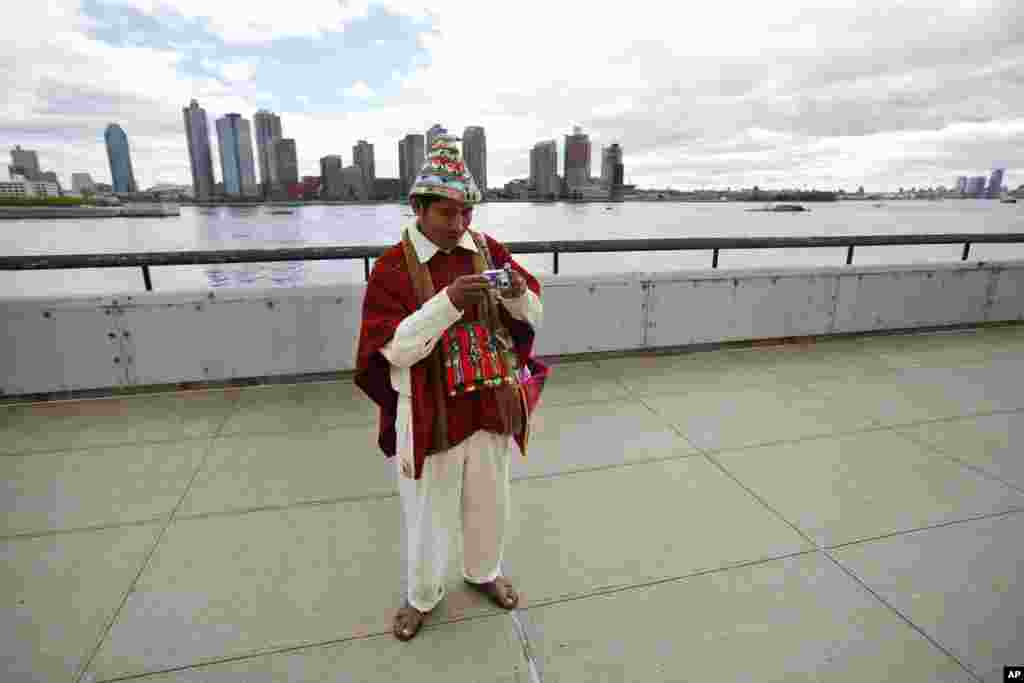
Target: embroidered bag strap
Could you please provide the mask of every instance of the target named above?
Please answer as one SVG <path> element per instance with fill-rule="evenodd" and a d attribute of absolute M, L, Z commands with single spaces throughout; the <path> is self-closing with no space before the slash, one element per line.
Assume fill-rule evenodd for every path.
<path fill-rule="evenodd" d="M 469 231 L 478 247 L 478 253 L 474 255 L 474 262 L 477 273 L 482 272 L 483 268 L 494 269 L 494 263 L 485 237 L 480 233 Z M 497 308 L 498 304 L 488 296 L 485 300 L 485 313 L 491 324 L 491 329 L 503 335 L 506 339 L 512 340 Z M 517 385 L 515 389 L 521 406 L 523 444 L 521 449 L 523 457 L 526 458 L 526 445 L 529 439 L 530 427 L 530 416 L 525 391 L 522 387 Z M 508 355 L 515 357 L 514 347 Z M 506 421 L 506 416 L 502 413 L 502 419 Z M 503 409 L 503 404 L 498 403 Z"/>
<path fill-rule="evenodd" d="M 447 422 L 446 399 L 444 393 L 440 342 L 433 349 L 427 359 L 427 365 L 434 388 L 436 406 L 434 428 L 434 452 L 442 452 L 449 449 Z M 434 287 L 428 268 L 417 259 L 406 228 L 403 232 L 402 245 L 407 267 L 411 276 L 414 288 L 421 306 L 434 296 Z"/>

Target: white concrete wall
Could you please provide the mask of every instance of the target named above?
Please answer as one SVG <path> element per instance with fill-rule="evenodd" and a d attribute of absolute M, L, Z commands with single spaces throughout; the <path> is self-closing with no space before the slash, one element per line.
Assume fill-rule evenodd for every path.
<path fill-rule="evenodd" d="M 536 344 L 537 355 L 557 355 L 779 337 L 936 326 L 961 323 L 1024 320 L 1024 261 L 787 269 L 710 270 L 543 278 L 545 319 Z M 341 284 L 332 286 L 163 293 L 154 292 L 63 298 L 21 298 L 0 300 L 5 335 L 0 340 L 0 390 L 7 395 L 119 386 L 325 372 L 351 369 L 365 285 Z"/>

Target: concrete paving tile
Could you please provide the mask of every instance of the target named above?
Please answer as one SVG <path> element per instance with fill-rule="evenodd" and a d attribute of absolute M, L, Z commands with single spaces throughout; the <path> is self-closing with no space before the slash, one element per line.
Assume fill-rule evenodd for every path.
<path fill-rule="evenodd" d="M 1024 458 L 1021 454 L 1021 446 L 1024 442 L 1024 413 L 1009 413 L 961 419 L 947 422 L 931 423 L 899 429 L 899 433 L 919 441 L 942 453 L 959 459 L 1020 488 L 1024 488 Z"/>
<path fill-rule="evenodd" d="M 992 481 L 893 432 L 881 431 L 805 441 L 716 454 L 714 459 L 821 546 L 829 546 L 1024 507 L 1024 495 L 998 482 Z"/>
<path fill-rule="evenodd" d="M 84 666 L 140 569 L 160 530 L 158 523 L 32 538 L 0 540 L 0 591 L 3 605 L 0 609 L 0 669 L 4 683 L 26 683 L 40 681 L 72 681 Z"/>
<path fill-rule="evenodd" d="M 180 500 L 209 447 L 208 439 L 191 439 L 175 442 L 105 447 L 50 453 L 0 457 L 0 536 L 121 524 L 154 519 L 169 514 Z"/>
<path fill-rule="evenodd" d="M 747 447 L 760 444 L 861 430 L 875 426 L 874 422 L 859 405 L 848 401 L 823 401 L 819 395 L 796 388 L 776 386 L 741 389 L 721 389 L 696 391 L 687 395 L 644 397 L 644 402 L 679 429 L 698 448 L 713 450 Z"/>
<path fill-rule="evenodd" d="M 964 366 L 953 368 L 911 368 L 895 372 L 894 378 L 903 391 L 915 396 L 922 394 L 939 397 L 962 415 L 968 415 L 986 412 L 1017 410 L 1024 408 L 1024 393 L 1020 389 L 1024 376 L 1024 361 L 1014 363 L 990 361 L 983 366 Z"/>
<path fill-rule="evenodd" d="M 222 437 L 211 440 L 211 453 L 179 511 L 179 516 L 286 505 L 317 500 L 390 495 L 397 492 L 393 463 L 381 454 L 376 442 L 376 427 L 364 426 L 282 434 L 264 434 Z"/>
<path fill-rule="evenodd" d="M 825 406 L 839 401 L 857 410 L 860 415 L 864 415 L 873 423 L 880 426 L 903 425 L 962 416 L 992 408 L 984 402 L 971 403 L 977 396 L 958 396 L 953 392 L 947 392 L 942 387 L 904 380 L 900 381 L 895 374 L 887 379 L 866 377 L 853 381 L 818 381 L 807 384 L 804 390 Z"/>
<path fill-rule="evenodd" d="M 799 535 L 703 457 L 690 458 L 517 482 L 513 489 L 513 529 L 506 554 L 525 605 L 532 605 L 804 551 L 812 548 Z"/>
<path fill-rule="evenodd" d="M 398 498 L 393 498 L 180 520 L 172 523 L 97 654 L 93 668 L 99 680 L 204 663 L 209 661 L 347 638 L 389 633 L 400 584 L 401 513 Z"/>
<path fill-rule="evenodd" d="M 686 440 L 677 435 L 666 421 L 635 400 L 617 400 L 608 402 L 558 406 L 546 404 L 538 408 L 531 418 L 531 434 L 525 461 L 517 456 L 513 463 L 512 478 L 574 471 L 693 454 L 697 452 Z"/>
<path fill-rule="evenodd" d="M 147 441 L 165 441 L 212 436 L 233 409 L 237 391 L 226 390 L 192 391 L 129 397 L 48 402 L 0 407 L 0 453 L 11 454 L 136 443 Z"/>
<path fill-rule="evenodd" d="M 276 433 L 322 429 L 337 426 L 350 426 L 375 424 L 378 418 L 378 409 L 368 397 L 350 381 L 338 381 L 250 387 L 243 389 L 238 402 L 238 409 L 230 416 L 220 433 L 225 435 L 263 433 Z"/>
<path fill-rule="evenodd" d="M 854 683 L 881 681 L 962 683 L 967 675 L 956 662 L 917 633 L 827 559 L 816 553 L 620 592 L 531 609 L 528 614 L 540 633 L 538 648 L 545 683 L 588 681 L 700 682 L 831 681 Z"/>
<path fill-rule="evenodd" d="M 778 373 L 774 367 L 763 359 L 727 353 L 722 350 L 689 354 L 681 357 L 668 355 L 662 356 L 634 357 L 600 361 L 603 366 L 619 374 L 620 380 L 635 396 L 653 396 L 681 394 L 718 387 L 734 389 L 778 384 Z"/>
<path fill-rule="evenodd" d="M 544 405 L 558 405 L 588 402 L 597 402 L 628 398 L 630 394 L 624 385 L 618 381 L 618 375 L 597 362 L 577 362 L 571 363 L 553 364 L 550 368 L 550 375 L 545 385 L 541 400 Z"/>
<path fill-rule="evenodd" d="M 492 683 L 526 683 L 529 679 L 525 658 L 510 617 L 503 614 L 467 621 L 435 625 L 425 625 L 415 639 L 407 643 L 400 642 L 391 635 L 378 636 L 206 665 L 179 671 L 147 675 L 136 680 L 146 683 L 269 683 L 299 681 L 306 683 L 346 683 L 413 680 L 429 683 L 472 681 Z"/>
<path fill-rule="evenodd" d="M 1018 513 L 889 537 L 834 550 L 835 558 L 937 642 L 980 676 L 1007 665 L 1020 664 L 1024 653 L 1024 592 L 1020 585 L 1024 572 L 1024 514 Z"/>

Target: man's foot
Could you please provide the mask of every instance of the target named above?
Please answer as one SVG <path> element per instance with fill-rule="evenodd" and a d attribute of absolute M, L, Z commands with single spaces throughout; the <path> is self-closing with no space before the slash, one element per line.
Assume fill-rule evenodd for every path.
<path fill-rule="evenodd" d="M 395 617 L 393 631 L 395 636 L 403 641 L 411 640 L 418 632 L 427 614 L 421 612 L 413 607 L 407 601 L 399 610 Z"/>
<path fill-rule="evenodd" d="M 488 596 L 494 604 L 505 609 L 514 609 L 518 604 L 518 595 L 511 583 L 504 577 L 499 576 L 493 581 L 483 584 L 479 584 L 468 581 L 465 582 L 472 587 Z"/>

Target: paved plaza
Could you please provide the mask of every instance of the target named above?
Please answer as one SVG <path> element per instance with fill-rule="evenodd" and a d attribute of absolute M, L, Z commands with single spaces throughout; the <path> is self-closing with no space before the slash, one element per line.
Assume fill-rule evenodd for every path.
<path fill-rule="evenodd" d="M 658 355 L 640 354 L 556 363 L 537 414 L 529 457 L 514 464 L 513 525 L 504 568 L 523 596 L 518 610 L 505 613 L 462 586 L 459 555 L 452 556 L 449 595 L 411 643 L 395 640 L 390 625 L 403 591 L 403 534 L 394 467 L 376 448 L 376 409 L 350 381 L 284 384 L 0 406 L 0 679 L 3 683 L 137 680 L 148 683 L 387 682 L 792 681 L 1002 682 L 1002 667 L 1024 661 L 1024 324 L 945 333 L 850 337 L 808 343 Z"/>

